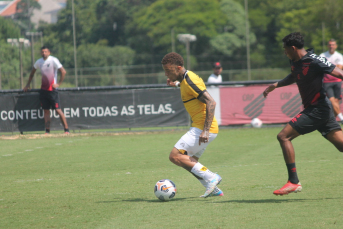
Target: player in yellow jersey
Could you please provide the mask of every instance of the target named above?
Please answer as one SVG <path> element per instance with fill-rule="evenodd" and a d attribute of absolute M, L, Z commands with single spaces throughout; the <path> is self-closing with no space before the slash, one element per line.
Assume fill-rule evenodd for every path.
<path fill-rule="evenodd" d="M 221 181 L 222 178 L 219 175 L 212 172 L 200 163 L 198 161 L 205 150 L 208 144 L 216 138 L 218 131 L 218 124 L 214 116 L 214 114 L 216 103 L 209 93 L 207 92 L 206 87 L 202 79 L 194 73 L 185 69 L 183 58 L 178 54 L 173 52 L 166 54 L 162 60 L 162 66 L 168 79 L 166 83 L 170 86 L 180 86 L 181 96 L 182 100 L 187 111 L 190 115 L 192 119 L 192 126 L 188 132 L 176 143 L 169 156 L 170 161 L 177 165 L 182 167 L 194 175 L 206 189 L 205 193 L 200 197 L 218 196 L 222 196 L 223 192 L 217 186 Z"/>

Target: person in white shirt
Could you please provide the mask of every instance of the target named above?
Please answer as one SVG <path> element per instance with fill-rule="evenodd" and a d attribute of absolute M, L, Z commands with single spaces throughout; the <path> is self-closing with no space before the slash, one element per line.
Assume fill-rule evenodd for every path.
<path fill-rule="evenodd" d="M 343 99 L 342 98 L 341 89 L 342 84 L 342 80 L 335 77 L 329 74 L 325 74 L 323 81 L 323 86 L 326 92 L 327 96 L 330 100 L 332 104 L 335 116 L 339 118 L 341 122 L 342 124 L 343 122 L 343 116 L 340 110 L 339 100 Z M 330 39 L 328 43 L 328 51 L 321 54 L 320 55 L 321 57 L 325 57 L 327 60 L 333 64 L 335 64 L 338 68 L 343 69 L 343 58 L 342 54 L 336 51 L 337 47 L 337 43 L 334 39 Z"/>
<path fill-rule="evenodd" d="M 220 83 L 222 82 L 222 78 L 221 74 L 222 70 L 223 70 L 221 65 L 220 62 L 215 62 L 213 65 L 213 74 L 210 75 L 208 79 L 207 83 Z"/>
<path fill-rule="evenodd" d="M 65 116 L 60 107 L 60 104 L 58 92 L 58 88 L 63 81 L 65 77 L 66 72 L 59 60 L 56 57 L 50 56 L 50 51 L 47 47 L 43 46 L 41 49 L 41 56 L 43 57 L 36 61 L 31 71 L 27 85 L 24 87 L 23 91 L 26 92 L 30 88 L 30 84 L 35 73 L 38 68 L 41 70 L 42 80 L 41 88 L 39 97 L 42 107 L 44 111 L 44 115 L 46 134 L 50 134 L 50 125 L 51 121 L 50 114 L 50 109 L 55 109 L 58 114 L 63 125 L 65 134 L 69 134 L 68 125 Z M 57 74 L 58 70 L 60 73 L 60 79 L 57 84 Z"/>

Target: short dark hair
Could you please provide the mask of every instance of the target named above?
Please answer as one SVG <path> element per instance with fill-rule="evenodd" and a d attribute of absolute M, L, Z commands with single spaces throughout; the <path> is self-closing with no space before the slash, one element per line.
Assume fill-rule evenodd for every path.
<path fill-rule="evenodd" d="M 42 45 L 41 50 L 46 49 L 48 49 L 50 52 L 50 50 L 47 46 L 43 46 Z"/>
<path fill-rule="evenodd" d="M 296 48 L 301 49 L 304 47 L 304 39 L 302 35 L 298 32 L 294 32 L 284 37 L 282 40 L 286 46 L 291 47 L 291 46 L 295 46 Z"/>
<path fill-rule="evenodd" d="M 332 38 L 333 39 L 331 39 L 327 42 L 336 42 L 336 40 Z"/>
<path fill-rule="evenodd" d="M 184 67 L 184 61 L 182 57 L 182 56 L 177 53 L 173 52 L 166 54 L 163 58 L 161 62 L 163 64 L 161 65 L 171 64 Z"/>

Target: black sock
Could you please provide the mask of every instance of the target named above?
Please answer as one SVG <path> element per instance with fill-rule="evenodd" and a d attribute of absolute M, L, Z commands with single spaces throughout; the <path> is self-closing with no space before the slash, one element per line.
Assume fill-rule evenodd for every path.
<path fill-rule="evenodd" d="M 65 132 L 69 132 L 69 129 L 67 128 L 64 129 Z"/>
<path fill-rule="evenodd" d="M 299 182 L 299 180 L 297 174 L 295 163 L 290 163 L 292 164 L 286 164 L 288 172 L 289 177 L 289 181 L 294 184 L 298 184 Z"/>
<path fill-rule="evenodd" d="M 50 129 L 46 129 L 45 131 L 46 133 L 50 133 Z"/>

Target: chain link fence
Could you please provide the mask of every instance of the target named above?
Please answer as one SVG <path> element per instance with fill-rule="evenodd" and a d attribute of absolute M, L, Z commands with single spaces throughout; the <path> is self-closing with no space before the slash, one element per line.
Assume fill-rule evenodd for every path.
<path fill-rule="evenodd" d="M 66 77 L 61 87 L 71 87 L 112 86 L 146 84 L 162 84 L 166 83 L 166 77 L 162 68 L 161 64 L 145 64 L 143 65 L 111 66 L 97 67 L 81 67 L 77 69 L 77 74 L 76 76 L 74 68 L 66 68 L 67 73 Z M 269 60 L 261 64 L 257 61 L 252 61 L 251 80 L 268 80 L 284 78 L 290 71 L 288 64 L 287 58 L 281 56 L 270 56 Z M 221 60 L 218 58 L 223 68 L 222 77 L 224 81 L 244 81 L 248 80 L 248 72 L 246 68 L 247 64 L 245 60 L 241 61 Z M 10 71 L 0 70 L 1 89 L 20 89 L 20 73 L 19 68 L 15 67 Z M 212 61 L 205 61 L 206 57 L 197 57 L 197 60 L 204 61 L 192 64 L 193 67 L 190 69 L 200 76 L 206 82 L 208 78 L 212 73 Z M 34 78 L 34 84 L 31 88 L 40 88 L 41 80 L 40 72 L 38 69 Z M 24 69 L 24 85 L 27 83 L 31 69 L 29 66 Z M 280 64 L 275 64 L 275 60 L 278 60 Z"/>

